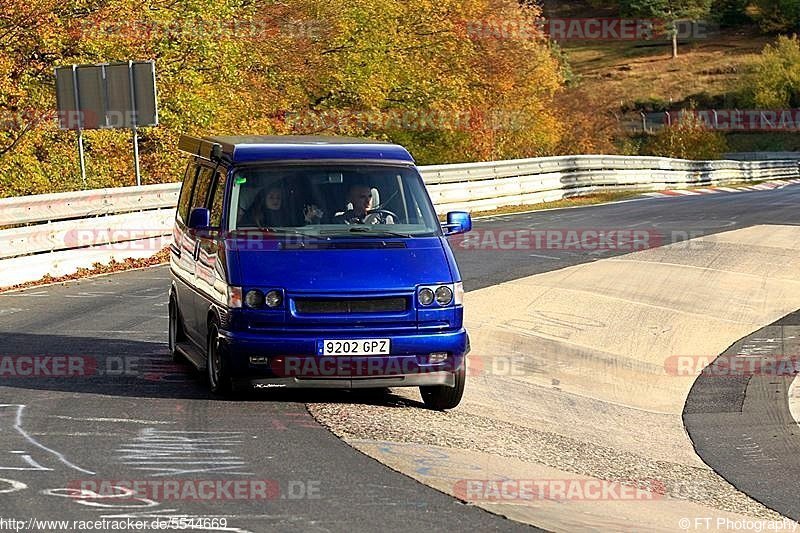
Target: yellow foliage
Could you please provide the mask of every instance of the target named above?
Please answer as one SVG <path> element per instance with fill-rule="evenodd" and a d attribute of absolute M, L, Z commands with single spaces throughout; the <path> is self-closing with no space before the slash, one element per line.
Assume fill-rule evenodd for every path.
<path fill-rule="evenodd" d="M 558 61 L 542 36 L 498 31 L 501 26 L 533 27 L 538 8 L 521 8 L 517 0 L 327 0 L 296 0 L 289 5 L 247 0 L 190 0 L 179 2 L 124 0 L 66 3 L 49 0 L 4 0 L 0 10 L 0 108 L 6 127 L 0 130 L 0 197 L 80 188 L 75 133 L 58 131 L 54 118 L 53 67 L 66 64 L 108 62 L 131 59 L 156 59 L 161 126 L 141 129 L 141 164 L 144 183 L 179 181 L 184 160 L 175 149 L 179 134 L 344 134 L 392 140 L 406 144 L 421 164 L 512 158 L 553 154 L 574 144 L 562 112 L 553 102 L 564 83 Z M 134 184 L 130 131 L 85 131 L 88 187 L 130 185 Z"/>
<path fill-rule="evenodd" d="M 728 146 L 724 136 L 718 132 L 711 130 L 692 112 L 683 114 L 678 123 L 664 129 L 649 139 L 642 148 L 643 155 L 648 155 L 695 160 L 705 160 L 720 159 L 723 153 L 727 151 Z"/>

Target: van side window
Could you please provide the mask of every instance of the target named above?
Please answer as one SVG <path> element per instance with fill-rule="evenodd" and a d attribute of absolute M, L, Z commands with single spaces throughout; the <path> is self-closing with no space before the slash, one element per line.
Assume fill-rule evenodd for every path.
<path fill-rule="evenodd" d="M 185 224 L 188 219 L 192 193 L 199 168 L 196 164 L 190 163 L 187 167 L 179 198 L 176 217 L 178 222 Z"/>
<path fill-rule="evenodd" d="M 214 187 L 212 194 L 210 209 L 210 223 L 212 227 L 220 227 L 222 215 L 227 173 L 224 168 L 217 172 L 214 182 Z"/>
<path fill-rule="evenodd" d="M 192 209 L 200 207 L 207 207 L 208 196 L 212 183 L 213 171 L 206 167 L 201 167 L 198 176 L 191 202 Z"/>

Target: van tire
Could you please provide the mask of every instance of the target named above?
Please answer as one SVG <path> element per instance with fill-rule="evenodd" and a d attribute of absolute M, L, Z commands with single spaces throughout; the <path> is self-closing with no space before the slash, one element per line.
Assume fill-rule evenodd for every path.
<path fill-rule="evenodd" d="M 168 343 L 170 353 L 174 362 L 182 362 L 183 358 L 177 348 L 178 343 L 186 341 L 185 331 L 183 326 L 182 319 L 177 303 L 174 297 L 170 297 L 169 306 Z"/>
<path fill-rule="evenodd" d="M 455 386 L 451 387 L 443 385 L 427 386 L 421 386 L 420 389 L 422 400 L 427 408 L 438 411 L 455 408 L 460 402 L 462 398 L 464 390 L 466 378 L 466 359 L 455 372 Z"/>
<path fill-rule="evenodd" d="M 219 334 L 218 327 L 214 322 L 210 322 L 208 330 L 207 349 L 206 353 L 207 357 L 206 365 L 208 382 L 210 390 L 213 394 L 224 396 L 229 395 L 232 391 L 232 382 L 228 368 L 228 364 L 219 346 Z"/>

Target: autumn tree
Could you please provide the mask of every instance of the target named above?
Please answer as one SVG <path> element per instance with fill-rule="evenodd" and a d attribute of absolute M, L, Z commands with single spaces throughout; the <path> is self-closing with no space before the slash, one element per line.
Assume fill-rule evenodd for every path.
<path fill-rule="evenodd" d="M 120 0 L 5 0 L 0 7 L 0 106 L 5 118 L 19 110 L 31 111 L 0 133 L 0 196 L 79 188 L 74 133 L 59 131 L 52 115 L 55 109 L 53 67 L 68 64 L 154 59 L 156 63 L 161 126 L 141 129 L 141 162 L 144 183 L 178 181 L 185 161 L 175 149 L 179 134 L 278 134 L 309 133 L 350 134 L 406 143 L 421 164 L 548 155 L 561 149 L 566 124 L 552 103 L 563 82 L 562 69 L 545 39 L 533 31 L 539 8 L 522 6 L 515 0 L 295 0 L 289 4 L 260 0 Z M 93 130 L 85 133 L 89 187 L 131 185 L 130 133 L 114 130 Z M 510 33 L 498 30 L 498 21 L 513 21 L 521 29 Z"/>
<path fill-rule="evenodd" d="M 727 141 L 724 135 L 709 128 L 692 108 L 681 114 L 680 120 L 662 130 L 648 139 L 642 148 L 642 154 L 665 157 L 695 160 L 707 160 L 720 159 L 728 149 Z"/>

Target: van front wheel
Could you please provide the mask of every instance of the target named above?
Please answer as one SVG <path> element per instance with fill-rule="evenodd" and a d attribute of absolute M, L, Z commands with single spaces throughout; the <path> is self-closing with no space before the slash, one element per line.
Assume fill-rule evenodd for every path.
<path fill-rule="evenodd" d="M 181 361 L 181 356 L 177 348 L 178 344 L 186 340 L 182 322 L 176 300 L 170 297 L 169 306 L 168 342 L 168 344 L 170 353 L 176 363 Z"/>
<path fill-rule="evenodd" d="M 433 410 L 442 410 L 455 408 L 460 402 L 462 398 L 465 384 L 466 372 L 466 361 L 463 361 L 459 368 L 455 372 L 455 387 L 450 387 L 441 385 L 431 386 L 421 386 L 420 389 L 422 399 L 426 407 Z"/>
<path fill-rule="evenodd" d="M 226 360 L 219 346 L 219 338 L 217 325 L 212 322 L 209 327 L 207 346 L 207 359 L 208 381 L 211 392 L 220 395 L 226 395 L 231 392 L 231 381 Z"/>

